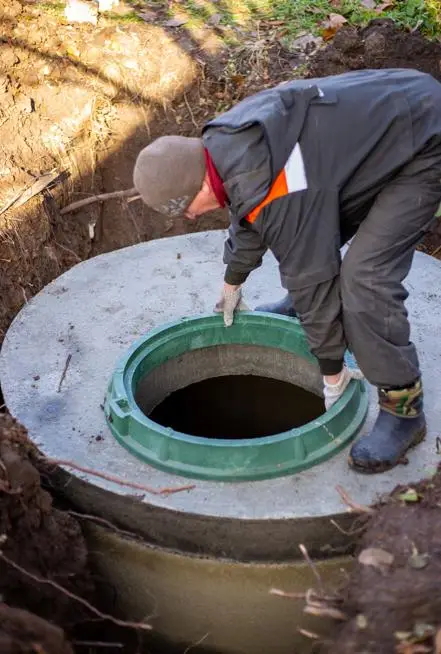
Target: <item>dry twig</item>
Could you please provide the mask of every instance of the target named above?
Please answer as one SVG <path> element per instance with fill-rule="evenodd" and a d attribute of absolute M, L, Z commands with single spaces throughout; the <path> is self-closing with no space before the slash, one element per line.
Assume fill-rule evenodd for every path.
<path fill-rule="evenodd" d="M 307 563 L 310 567 L 314 575 L 317 580 L 322 596 L 325 596 L 325 589 L 319 572 L 317 568 L 311 559 L 307 551 L 306 547 L 300 543 L 299 548 Z"/>
<path fill-rule="evenodd" d="M 139 195 L 136 195 L 127 199 L 127 204 L 129 204 L 139 199 L 141 199 L 142 196 L 138 194 Z"/>
<path fill-rule="evenodd" d="M 138 194 L 135 188 L 120 190 L 91 196 L 82 200 L 70 204 L 60 210 L 60 215 L 64 215 L 68 213 L 97 202 L 105 201 L 111 199 L 132 197 Z"/>
<path fill-rule="evenodd" d="M 190 105 L 187 98 L 186 94 L 184 92 L 184 100 L 192 121 L 193 125 L 197 128 L 198 128 L 198 125 L 195 119 Z"/>
<path fill-rule="evenodd" d="M 315 606 L 307 605 L 304 609 L 304 613 L 320 617 L 324 617 L 329 618 L 336 620 L 346 621 L 348 618 L 348 616 L 338 609 L 332 607 L 322 606 Z"/>
<path fill-rule="evenodd" d="M 269 594 L 276 596 L 292 599 L 301 599 L 306 600 L 306 594 L 305 592 L 301 593 L 302 592 L 296 593 L 286 592 L 280 589 L 275 588 L 271 588 L 273 589 L 270 589 Z"/>
<path fill-rule="evenodd" d="M 54 241 L 53 242 L 60 248 L 70 254 L 79 262 L 83 261 L 82 260 L 78 255 L 78 254 L 66 246 L 60 243 L 54 239 Z"/>
<path fill-rule="evenodd" d="M 145 623 L 139 623 L 121 620 L 110 615 L 103 613 L 86 600 L 78 596 L 52 580 L 40 577 L 26 570 L 13 561 L 2 552 L 0 552 L 0 559 L 4 560 L 9 565 L 25 576 L 40 584 L 48 585 L 54 588 L 71 599 L 79 603 L 103 620 L 107 620 L 119 626 L 136 629 L 151 630 L 151 626 Z"/>
<path fill-rule="evenodd" d="M 135 534 L 129 531 L 122 530 L 117 527 L 110 521 L 105 519 L 98 516 L 86 514 L 72 510 L 67 510 L 67 514 L 68 513 L 76 518 L 81 519 L 88 520 L 96 523 L 101 524 L 107 527 L 113 531 L 123 536 L 129 537 L 135 539 L 140 538 Z"/>
<path fill-rule="evenodd" d="M 320 636 L 317 634 L 313 632 L 300 628 L 297 630 L 303 635 L 308 638 L 316 640 L 320 639 Z"/>
<path fill-rule="evenodd" d="M 69 365 L 72 358 L 72 354 L 69 354 L 66 359 L 65 365 L 60 379 L 57 391 L 59 393 L 61 392 L 61 388 L 64 380 L 66 376 Z"/>
<path fill-rule="evenodd" d="M 209 635 L 209 632 L 206 633 L 206 634 L 197 641 L 189 645 L 185 650 L 183 654 L 187 654 L 193 649 L 197 647 L 205 641 Z"/>
<path fill-rule="evenodd" d="M 435 257 L 441 252 L 441 245 L 440 244 L 434 251 L 430 253 L 430 256 Z"/>
<path fill-rule="evenodd" d="M 118 477 L 97 471 L 93 469 L 81 466 L 71 461 L 55 459 L 44 459 L 45 462 L 51 465 L 69 467 L 84 473 L 101 478 L 119 485 L 140 490 L 153 495 L 167 495 L 194 489 L 196 484 L 191 484 L 174 488 L 167 488 L 157 489 L 134 482 L 127 481 Z"/>
<path fill-rule="evenodd" d="M 361 513 L 374 514 L 375 510 L 367 506 L 358 504 L 351 499 L 346 491 L 339 485 L 337 485 L 336 489 L 345 505 L 347 506 L 352 510 Z"/>
<path fill-rule="evenodd" d="M 358 535 L 364 531 L 365 530 L 365 526 L 364 525 L 360 527 L 353 529 L 349 531 L 344 530 L 333 518 L 329 521 L 336 527 L 338 531 L 344 535 L 349 536 L 349 537 Z"/>

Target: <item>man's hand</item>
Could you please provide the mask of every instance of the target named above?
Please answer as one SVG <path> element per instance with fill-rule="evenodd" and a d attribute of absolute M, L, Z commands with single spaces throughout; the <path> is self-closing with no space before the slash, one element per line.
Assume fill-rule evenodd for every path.
<path fill-rule="evenodd" d="M 236 286 L 225 283 L 222 292 L 221 296 L 214 309 L 215 312 L 223 313 L 225 326 L 228 327 L 233 324 L 234 316 L 234 312 L 237 310 L 248 310 L 248 308 L 242 300 L 241 286 Z"/>
<path fill-rule="evenodd" d="M 340 398 L 343 394 L 352 379 L 359 380 L 363 379 L 364 377 L 361 371 L 357 368 L 349 368 L 344 366 L 342 371 L 339 375 L 327 376 L 323 378 L 324 382 L 324 397 L 326 410 L 329 410 Z"/>

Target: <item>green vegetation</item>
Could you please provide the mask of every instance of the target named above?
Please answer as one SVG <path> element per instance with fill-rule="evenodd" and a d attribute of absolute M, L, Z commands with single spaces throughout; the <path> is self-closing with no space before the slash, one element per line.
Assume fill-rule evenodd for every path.
<path fill-rule="evenodd" d="M 38 6 L 39 9 L 48 13 L 55 16 L 59 16 L 63 15 L 65 7 L 65 2 L 53 1 L 55 2 L 40 2 Z"/>
<path fill-rule="evenodd" d="M 409 29 L 417 28 L 430 37 L 441 35 L 441 0 L 397 0 L 389 2 L 377 0 L 375 7 L 374 0 L 220 0 L 215 3 L 208 0 L 183 0 L 179 5 L 171 6 L 170 16 L 174 15 L 174 8 L 186 14 L 189 23 L 200 26 L 212 23 L 214 15 L 218 24 L 250 28 L 259 21 L 283 21 L 283 27 L 287 35 L 294 35 L 300 31 L 305 31 L 318 34 L 323 30 L 325 22 L 331 13 L 341 15 L 351 24 L 363 26 L 375 18 L 390 18 L 403 27 Z"/>
<path fill-rule="evenodd" d="M 280 29 L 288 38 L 293 37 L 300 32 L 307 32 L 320 35 L 326 27 L 326 22 L 331 14 L 338 14 L 346 19 L 349 24 L 363 26 L 375 18 L 391 18 L 404 29 L 418 29 L 427 36 L 433 38 L 441 35 L 441 0 L 374 0 L 360 0 L 182 0 L 170 3 L 163 0 L 150 0 L 149 7 L 167 10 L 170 18 L 185 17 L 187 29 L 199 29 L 205 26 L 233 26 L 254 31 L 261 21 L 276 23 L 280 21 Z M 146 0 L 124 0 L 133 7 L 133 11 L 124 15 L 113 13 L 106 13 L 106 19 L 122 22 L 143 22 L 136 12 L 146 8 Z M 65 3 L 54 0 L 39 3 L 40 8 L 54 15 L 62 15 Z M 224 41 L 232 37 L 225 32 Z"/>
<path fill-rule="evenodd" d="M 122 23 L 144 23 L 143 19 L 134 11 L 128 13 L 120 15 L 112 12 L 107 12 L 103 15 L 107 20 L 116 21 Z"/>

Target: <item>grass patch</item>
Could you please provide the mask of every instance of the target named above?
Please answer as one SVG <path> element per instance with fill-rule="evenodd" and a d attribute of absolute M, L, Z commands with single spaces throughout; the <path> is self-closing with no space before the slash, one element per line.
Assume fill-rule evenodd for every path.
<path fill-rule="evenodd" d="M 56 16 L 60 16 L 64 15 L 65 2 L 60 2 L 56 1 L 54 2 L 41 2 L 38 4 L 38 8 L 43 11 L 52 15 Z"/>
<path fill-rule="evenodd" d="M 121 23 L 142 23 L 145 21 L 134 11 L 132 11 L 121 15 L 113 12 L 106 12 L 102 15 L 105 19 Z"/>
<path fill-rule="evenodd" d="M 216 16 L 219 23 L 224 25 L 241 27 L 247 29 L 254 29 L 259 21 L 283 21 L 283 27 L 287 35 L 294 35 L 301 31 L 319 34 L 323 28 L 322 23 L 328 18 L 330 13 L 342 14 L 350 24 L 363 26 L 375 18 L 391 18 L 400 26 L 407 29 L 420 29 L 426 36 L 435 37 L 441 34 L 441 0 L 396 0 L 391 6 L 386 8 L 380 13 L 366 7 L 358 0 L 313 0 L 241 0 L 220 0 L 215 3 L 210 0 L 183 0 L 170 7 L 169 12 L 171 18 L 174 14 L 174 10 L 184 12 L 188 15 L 189 22 L 199 26 L 206 24 Z M 377 0 L 377 4 L 381 4 L 381 0 Z"/>

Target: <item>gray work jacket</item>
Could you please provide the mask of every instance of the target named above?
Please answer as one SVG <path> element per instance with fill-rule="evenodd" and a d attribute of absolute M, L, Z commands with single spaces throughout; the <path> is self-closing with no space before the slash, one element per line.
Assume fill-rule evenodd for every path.
<path fill-rule="evenodd" d="M 224 257 L 227 267 L 225 280 L 233 285 L 243 283 L 251 271 L 260 265 L 265 251 L 269 248 L 278 260 L 282 284 L 292 295 L 296 310 L 307 334 L 311 349 L 326 370 L 326 362 L 341 360 L 346 346 L 341 320 L 340 294 L 337 283 L 341 262 L 340 247 L 353 235 L 367 214 L 376 196 L 404 165 L 415 157 L 431 139 L 441 137 L 441 85 L 430 76 L 411 70 L 360 70 L 322 79 L 296 80 L 259 93 L 245 100 L 207 124 L 203 131 L 203 140 L 223 181 L 229 204 L 231 224 Z M 266 199 L 275 181 L 290 161 L 297 145 L 305 178 L 299 182 L 297 155 L 297 178 L 286 193 L 264 205 L 251 225 L 246 217 Z"/>

